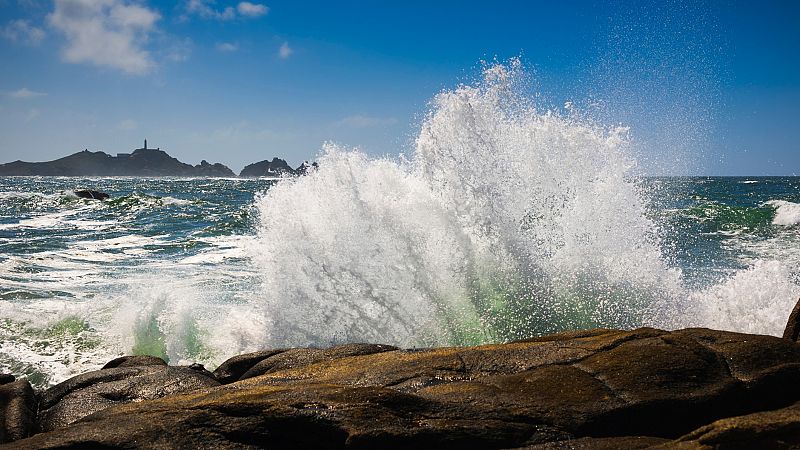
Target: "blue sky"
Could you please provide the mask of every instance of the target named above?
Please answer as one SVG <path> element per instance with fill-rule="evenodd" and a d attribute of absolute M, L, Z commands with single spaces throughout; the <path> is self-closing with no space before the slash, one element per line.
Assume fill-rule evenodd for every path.
<path fill-rule="evenodd" d="M 248 163 L 279 156 L 295 165 L 314 156 L 326 140 L 359 147 L 376 156 L 407 151 L 432 95 L 476 78 L 483 61 L 520 56 L 531 74 L 533 89 L 544 109 L 571 101 L 609 124 L 628 124 L 644 169 L 651 174 L 800 175 L 800 2 L 623 2 L 468 2 L 464 1 L 342 2 L 185 0 L 164 2 L 137 0 L 0 0 L 0 161 L 53 159 L 86 148 L 117 154 L 140 146 L 142 139 L 193 165 L 202 159 L 223 162 L 237 171 Z"/>

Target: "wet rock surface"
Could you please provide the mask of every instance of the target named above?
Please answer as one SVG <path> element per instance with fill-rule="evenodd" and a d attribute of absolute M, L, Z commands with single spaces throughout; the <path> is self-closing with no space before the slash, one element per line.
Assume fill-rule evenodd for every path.
<path fill-rule="evenodd" d="M 29 383 L 25 380 L 19 380 L 0 385 L 0 444 L 18 440 L 29 436 L 34 432 L 35 427 L 37 403 L 34 391 Z"/>
<path fill-rule="evenodd" d="M 167 366 L 167 363 L 163 359 L 154 356 L 140 355 L 133 356 L 123 356 L 110 361 L 103 366 L 101 370 L 122 367 L 153 366 Z"/>
<path fill-rule="evenodd" d="M 116 367 L 78 376 L 42 393 L 36 425 L 44 432 L 10 444 L 8 448 L 81 448 L 91 445 L 106 448 L 431 448 L 528 448 L 532 449 L 679 448 L 733 447 L 738 435 L 751 446 L 764 442 L 770 448 L 790 448 L 800 437 L 800 345 L 788 339 L 691 328 L 672 332 L 646 328 L 631 331 L 599 330 L 560 334 L 512 343 L 474 347 L 407 350 L 372 344 L 354 344 L 326 349 L 279 349 L 237 356 L 220 365 L 212 376 L 225 385 L 218 386 L 206 370 L 161 366 Z"/>
<path fill-rule="evenodd" d="M 799 299 L 789 316 L 784 332 L 783 338 L 788 339 L 794 341 L 798 341 L 800 338 L 800 301 Z"/>
<path fill-rule="evenodd" d="M 88 415 L 115 405 L 143 401 L 219 385 L 214 379 L 187 367 L 170 367 L 165 365 L 124 367 L 108 368 L 76 376 L 43 392 L 40 397 L 38 420 L 39 428 L 43 431 L 59 429 Z"/>

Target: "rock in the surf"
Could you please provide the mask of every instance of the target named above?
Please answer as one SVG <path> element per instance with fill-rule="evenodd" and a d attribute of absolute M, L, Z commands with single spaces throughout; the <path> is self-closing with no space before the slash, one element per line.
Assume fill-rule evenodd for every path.
<path fill-rule="evenodd" d="M 39 408 L 38 425 L 42 431 L 54 430 L 70 424 L 88 415 L 115 405 L 154 399 L 216 386 L 220 385 L 216 380 L 202 373 L 187 367 L 174 367 L 158 365 L 108 368 L 79 375 L 50 388 L 41 394 Z"/>
<path fill-rule="evenodd" d="M 790 314 L 783 334 L 783 338 L 791 340 L 797 342 L 800 335 L 800 299 L 798 301 Z"/>
<path fill-rule="evenodd" d="M 266 446 L 273 448 L 517 448 L 552 443 L 549 449 L 579 441 L 586 448 L 608 448 L 614 444 L 630 446 L 679 438 L 719 419 L 784 408 L 800 400 L 800 345 L 782 338 L 699 329 L 669 332 L 645 328 L 631 331 L 598 330 L 549 336 L 522 342 L 463 348 L 353 352 L 338 350 L 341 356 L 322 358 L 312 349 L 286 350 L 261 359 L 250 370 L 261 364 L 258 375 L 228 384 L 141 402 L 130 402 L 103 409 L 72 424 L 11 444 L 10 448 L 58 448 L 91 445 L 109 447 L 240 448 Z M 92 399 L 114 397 L 125 388 L 93 393 Z M 66 382 L 76 386 L 75 393 L 92 387 L 79 377 Z M 165 370 L 162 365 L 100 371 Z M 68 400 L 73 410 L 81 403 L 64 395 L 55 404 Z M 228 371 L 239 373 L 257 357 Z"/>
<path fill-rule="evenodd" d="M 37 406 L 35 394 L 30 384 L 24 379 L 0 385 L 0 443 L 6 443 L 22 439 L 31 435 L 34 430 Z"/>
<path fill-rule="evenodd" d="M 92 190 L 83 189 L 79 190 L 74 190 L 75 195 L 80 198 L 89 199 L 104 200 L 110 198 L 109 194 L 103 192 Z"/>
<path fill-rule="evenodd" d="M 110 361 L 103 366 L 101 370 L 122 367 L 154 366 L 167 366 L 167 363 L 162 358 L 146 355 L 130 355 L 116 358 Z"/>

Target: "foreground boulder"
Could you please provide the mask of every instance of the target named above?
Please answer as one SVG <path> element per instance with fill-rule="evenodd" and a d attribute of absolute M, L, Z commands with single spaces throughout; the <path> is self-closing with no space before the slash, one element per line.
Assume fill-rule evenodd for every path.
<path fill-rule="evenodd" d="M 796 342 L 800 337 L 800 301 L 799 299 L 789 316 L 784 332 L 783 338 L 791 340 Z"/>
<path fill-rule="evenodd" d="M 139 402 L 220 385 L 214 379 L 196 370 L 186 367 L 173 367 L 158 365 L 107 368 L 74 377 L 49 389 L 42 393 L 39 406 L 38 424 L 42 432 L 59 429 L 95 412 L 117 405 L 133 402 Z"/>
<path fill-rule="evenodd" d="M 76 377 L 43 393 L 38 424 L 45 432 L 11 444 L 8 448 L 258 448 L 643 448 L 656 445 L 703 449 L 704 442 L 722 442 L 729 429 L 751 429 L 752 443 L 792 437 L 797 410 L 791 405 L 800 400 L 800 345 L 787 339 L 699 329 L 670 332 L 645 328 L 631 331 L 597 330 L 561 334 L 514 343 L 462 348 L 399 350 L 386 346 L 355 344 L 325 350 L 303 349 L 267 351 L 233 358 L 216 369 L 215 378 L 231 384 L 219 386 L 199 370 L 191 377 L 188 369 L 159 366 L 116 367 Z"/>
<path fill-rule="evenodd" d="M 0 385 L 0 444 L 25 438 L 32 434 L 35 428 L 36 410 L 36 400 L 34 392 L 30 384 L 24 380 L 10 382 Z"/>
<path fill-rule="evenodd" d="M 779 449 L 800 448 L 800 401 L 789 407 L 772 411 L 765 411 L 737 417 L 722 419 L 692 432 L 663 448 L 676 447 L 687 450 L 694 449 L 717 449 L 721 448 L 736 449 Z"/>

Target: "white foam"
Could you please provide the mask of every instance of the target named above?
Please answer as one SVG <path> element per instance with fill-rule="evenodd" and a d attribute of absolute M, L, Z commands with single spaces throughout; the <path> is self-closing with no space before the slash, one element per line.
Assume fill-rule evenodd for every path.
<path fill-rule="evenodd" d="M 770 200 L 764 203 L 776 209 L 772 223 L 776 225 L 787 226 L 794 226 L 800 224 L 800 204 L 782 200 Z"/>

